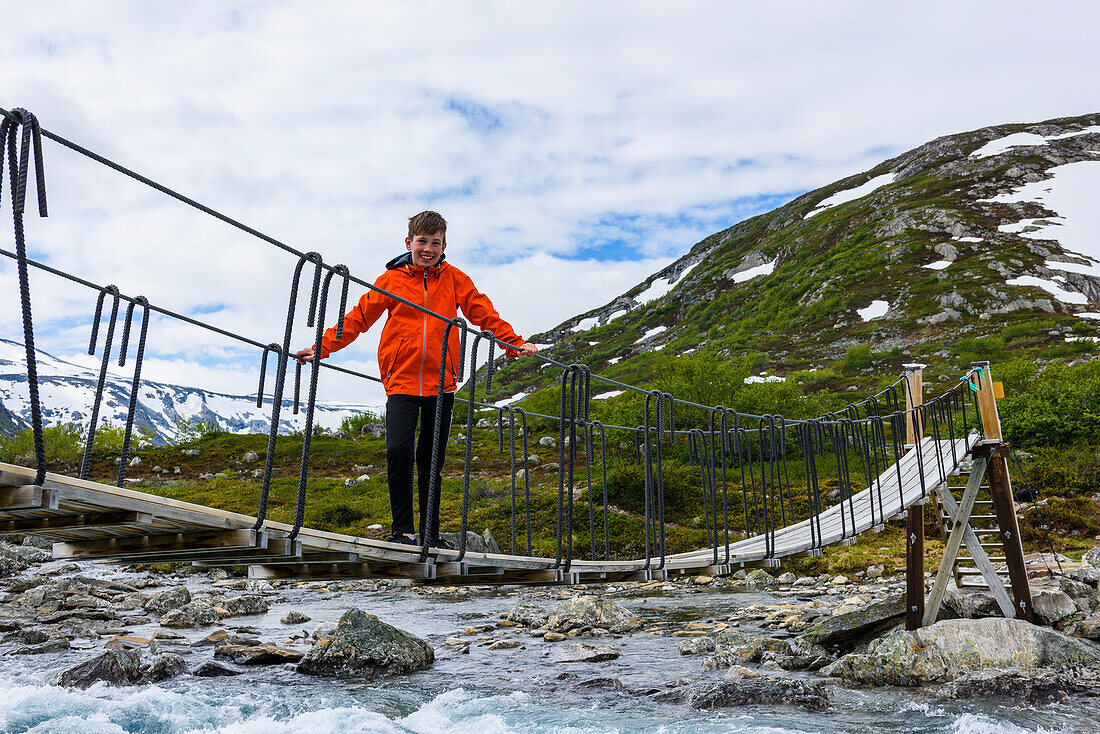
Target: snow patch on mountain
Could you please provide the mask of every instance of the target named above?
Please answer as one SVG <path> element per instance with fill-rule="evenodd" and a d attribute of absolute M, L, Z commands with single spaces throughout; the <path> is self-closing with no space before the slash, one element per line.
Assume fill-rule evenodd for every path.
<path fill-rule="evenodd" d="M 819 202 L 816 208 L 805 215 L 803 219 L 807 219 L 828 209 L 863 197 L 884 186 L 893 183 L 896 179 L 897 173 L 888 173 L 873 178 L 860 186 L 834 194 Z"/>

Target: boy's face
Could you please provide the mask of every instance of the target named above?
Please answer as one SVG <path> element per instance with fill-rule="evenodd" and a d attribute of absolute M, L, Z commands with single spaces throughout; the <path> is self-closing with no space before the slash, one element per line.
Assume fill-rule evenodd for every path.
<path fill-rule="evenodd" d="M 405 238 L 406 249 L 412 254 L 412 264 L 427 268 L 433 266 L 438 263 L 446 247 L 443 232 L 435 232 L 430 234 L 418 234 L 411 238 Z"/>

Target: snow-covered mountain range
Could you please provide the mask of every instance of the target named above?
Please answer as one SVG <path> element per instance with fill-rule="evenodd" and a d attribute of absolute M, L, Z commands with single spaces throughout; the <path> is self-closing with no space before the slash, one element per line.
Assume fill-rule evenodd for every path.
<path fill-rule="evenodd" d="M 155 430 L 158 441 L 170 441 L 177 433 L 177 420 L 213 421 L 228 431 L 242 433 L 263 433 L 269 430 L 271 399 L 268 395 L 262 408 L 257 408 L 255 395 L 231 395 L 190 387 L 143 380 L 139 393 L 135 419 L 135 426 L 147 426 Z M 40 401 L 45 425 L 74 422 L 84 424 L 89 420 L 98 375 L 96 371 L 65 361 L 39 350 L 36 359 L 39 381 Z M 30 425 L 30 407 L 27 381 L 25 345 L 0 338 L 0 431 L 10 433 Z M 120 424 L 125 421 L 130 395 L 131 377 L 114 376 L 108 371 L 99 420 Z M 319 404 L 315 416 L 315 424 L 329 429 L 337 427 L 344 418 L 366 411 L 381 412 L 382 405 Z M 292 413 L 293 401 L 284 399 L 280 420 L 280 433 L 303 430 L 305 421 L 305 410 L 296 415 Z M 125 372 L 133 368 L 130 361 Z"/>

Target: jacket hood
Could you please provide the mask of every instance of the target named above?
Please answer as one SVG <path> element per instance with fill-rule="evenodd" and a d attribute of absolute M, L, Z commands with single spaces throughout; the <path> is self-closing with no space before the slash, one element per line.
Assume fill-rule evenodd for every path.
<path fill-rule="evenodd" d="M 389 261 L 385 266 L 387 270 L 395 270 L 407 265 L 413 266 L 411 251 L 406 251 Z M 442 253 L 438 262 L 431 267 L 439 267 L 445 260 L 445 253 Z"/>

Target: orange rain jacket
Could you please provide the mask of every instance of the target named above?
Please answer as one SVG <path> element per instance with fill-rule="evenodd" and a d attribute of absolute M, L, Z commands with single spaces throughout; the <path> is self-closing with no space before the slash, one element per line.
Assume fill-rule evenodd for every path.
<path fill-rule="evenodd" d="M 372 326 L 385 310 L 390 312 L 382 331 L 378 352 L 378 364 L 387 395 L 433 396 L 437 394 L 445 322 L 372 289 L 361 297 L 357 305 L 344 316 L 342 338 L 337 340 L 335 326 L 324 333 L 318 357 L 323 358 L 347 345 Z M 457 315 L 456 308 L 460 308 L 467 319 L 482 328 L 491 331 L 498 339 L 517 346 L 525 342 L 499 315 L 488 297 L 477 290 L 470 277 L 444 260 L 427 269 L 412 264 L 408 252 L 387 263 L 385 272 L 373 283 L 376 287 L 451 319 Z M 449 336 L 444 384 L 444 392 L 455 392 L 461 330 L 453 326 Z M 519 353 L 506 349 L 507 356 L 514 357 Z"/>

